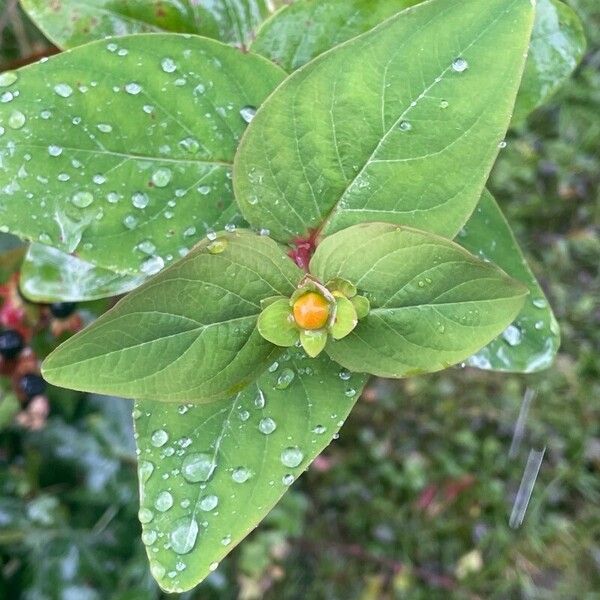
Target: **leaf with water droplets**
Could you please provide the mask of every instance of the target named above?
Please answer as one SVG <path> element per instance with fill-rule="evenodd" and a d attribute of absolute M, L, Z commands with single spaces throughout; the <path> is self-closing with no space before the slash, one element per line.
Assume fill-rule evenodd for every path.
<path fill-rule="evenodd" d="M 196 0 L 148 0 L 133 2 L 123 2 L 112 0 L 62 0 L 56 3 L 45 0 L 22 0 L 22 5 L 36 24 L 58 47 L 71 48 L 95 40 L 110 36 L 150 32 L 165 32 L 192 33 L 244 47 L 252 36 L 255 29 L 282 2 L 266 0 L 217 0 L 209 2 L 200 2 Z"/>
<path fill-rule="evenodd" d="M 147 279 L 142 275 L 126 276 L 95 266 L 74 256 L 62 252 L 54 248 L 34 243 L 29 247 L 20 271 L 20 289 L 27 298 L 35 302 L 81 302 L 122 295 L 140 286 Z"/>
<path fill-rule="evenodd" d="M 323 239 L 311 261 L 309 271 L 323 281 L 339 278 L 355 283 L 359 293 L 370 300 L 371 310 L 349 335 L 342 340 L 329 342 L 325 350 L 332 359 L 351 370 L 365 372 L 380 376 L 397 378 L 441 370 L 466 359 L 499 335 L 518 315 L 524 303 L 528 290 L 491 263 L 480 260 L 453 242 L 430 233 L 386 223 L 373 223 L 354 226 Z"/>
<path fill-rule="evenodd" d="M 262 300 L 277 295 L 290 296 L 304 274 L 270 238 L 241 230 L 233 233 L 225 232 L 201 243 L 186 257 L 131 293 L 88 328 L 67 341 L 48 357 L 43 366 L 44 377 L 51 383 L 76 389 L 132 398 L 159 400 L 167 402 L 208 402 L 231 395 L 253 380 L 282 350 L 265 341 L 256 328 Z M 217 253 L 211 252 L 211 246 L 218 241 L 223 249 Z"/>
<path fill-rule="evenodd" d="M 483 195 L 477 208 L 457 238 L 457 242 L 474 254 L 499 266 L 508 274 L 527 286 L 529 295 L 523 308 L 513 324 L 500 336 L 467 361 L 468 365 L 486 369 L 515 372 L 534 372 L 548 368 L 552 363 L 560 345 L 560 332 L 556 319 L 540 285 L 531 271 L 505 218 L 493 197 L 486 191 Z"/>
<path fill-rule="evenodd" d="M 234 189 L 244 217 L 255 227 L 267 227 L 275 238 L 285 242 L 319 227 L 327 235 L 361 221 L 386 221 L 405 224 L 453 238 L 475 208 L 508 126 L 522 74 L 534 16 L 531 0 L 433 0 L 401 12 L 374 29 L 327 52 L 290 76 L 264 103 L 248 127 L 237 152 L 234 169 Z"/>
<path fill-rule="evenodd" d="M 138 437 L 142 535 L 154 575 L 163 589 L 171 592 L 191 589 L 206 577 L 214 568 L 266 515 L 291 485 L 336 435 L 359 396 L 365 381 L 364 377 L 343 371 L 327 357 L 309 359 L 295 349 L 285 354 L 256 382 L 235 397 L 208 404 L 184 404 L 180 406 L 155 402 L 138 402 L 134 414 Z M 281 373 L 287 370 L 295 374 L 292 380 L 284 390 L 278 386 Z M 152 442 L 156 431 L 163 431 L 160 447 Z"/>
<path fill-rule="evenodd" d="M 0 104 L 0 126 L 6 131 L 0 138 L 0 227 L 13 233 L 76 255 L 98 266 L 125 274 L 140 273 L 149 275 L 182 256 L 211 228 L 221 228 L 240 219 L 233 197 L 231 175 L 233 157 L 246 124 L 239 111 L 249 104 L 258 106 L 283 77 L 282 71 L 261 57 L 244 53 L 216 41 L 175 34 L 133 36 L 93 43 L 17 71 L 6 88 L 15 96 L 9 103 Z M 140 242 L 151 241 L 155 254 L 148 256 Z M 161 63 L 167 55 L 177 67 L 173 72 Z M 120 57 L 118 48 L 129 50 Z"/>
<path fill-rule="evenodd" d="M 535 23 L 531 41 L 529 54 L 519 94 L 517 100 L 513 122 L 518 124 L 530 113 L 549 99 L 552 95 L 570 76 L 584 55 L 586 46 L 586 40 L 582 25 L 578 16 L 570 7 L 557 0 L 537 0 Z"/>

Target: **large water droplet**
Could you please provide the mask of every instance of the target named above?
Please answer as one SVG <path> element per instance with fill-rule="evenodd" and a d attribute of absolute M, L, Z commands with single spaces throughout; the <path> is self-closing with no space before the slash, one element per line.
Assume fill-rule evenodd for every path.
<path fill-rule="evenodd" d="M 151 436 L 151 443 L 154 447 L 158 448 L 164 446 L 167 442 L 169 438 L 168 433 L 161 429 L 160 429 L 153 432 Z"/>
<path fill-rule="evenodd" d="M 139 464 L 139 476 L 142 483 L 146 483 L 150 478 L 154 471 L 155 467 L 153 463 L 149 461 L 143 460 Z"/>
<path fill-rule="evenodd" d="M 166 57 L 162 59 L 161 63 L 161 67 L 164 72 L 169 73 L 173 73 L 177 68 L 175 61 L 171 58 Z"/>
<path fill-rule="evenodd" d="M 304 456 L 301 450 L 297 447 L 288 447 L 282 451 L 281 456 L 281 461 L 284 466 L 291 468 L 295 468 L 299 466 L 303 460 Z"/>
<path fill-rule="evenodd" d="M 188 137 L 180 141 L 180 145 L 183 149 L 192 154 L 196 154 L 200 149 L 200 145 L 199 141 L 192 137 Z"/>
<path fill-rule="evenodd" d="M 219 500 L 217 496 L 213 494 L 204 496 L 200 501 L 199 504 L 200 509 L 205 512 L 209 512 L 214 510 L 219 504 Z"/>
<path fill-rule="evenodd" d="M 182 471 L 183 477 L 190 483 L 205 482 L 209 480 L 213 474 L 217 466 L 213 456 L 206 453 L 195 453 L 187 455 L 182 463 Z"/>
<path fill-rule="evenodd" d="M 140 271 L 146 275 L 151 276 L 161 271 L 165 267 L 164 258 L 157 256 L 152 256 L 143 261 L 140 266 Z"/>
<path fill-rule="evenodd" d="M 138 518 L 141 523 L 144 524 L 150 523 L 153 519 L 154 515 L 152 511 L 146 508 L 143 507 L 139 509 L 138 514 Z"/>
<path fill-rule="evenodd" d="M 463 58 L 459 57 L 454 60 L 452 64 L 452 69 L 456 72 L 461 73 L 465 71 L 469 68 L 469 64 L 467 60 Z"/>
<path fill-rule="evenodd" d="M 170 539 L 173 550 L 178 554 L 186 554 L 192 551 L 195 545 L 199 529 L 196 520 L 191 517 L 185 517 L 176 521 L 170 535 Z"/>
<path fill-rule="evenodd" d="M 15 110 L 10 115 L 7 122 L 9 127 L 16 130 L 21 129 L 25 125 L 26 119 L 25 115 L 21 111 Z"/>
<path fill-rule="evenodd" d="M 255 107 L 249 106 L 245 106 L 240 110 L 240 114 L 242 118 L 245 122 L 249 124 L 254 118 L 256 114 L 257 110 Z"/>
<path fill-rule="evenodd" d="M 502 334 L 503 339 L 511 346 L 516 346 L 520 344 L 522 340 L 522 333 L 520 329 L 514 325 L 510 325 Z"/>
<path fill-rule="evenodd" d="M 295 377 L 295 374 L 293 370 L 289 368 L 285 368 L 280 374 L 277 380 L 275 387 L 276 389 L 281 390 L 287 389 L 291 384 Z"/>
<path fill-rule="evenodd" d="M 48 152 L 50 156 L 54 157 L 58 157 L 62 154 L 63 150 L 60 146 L 56 145 L 50 145 L 48 148 Z"/>
<path fill-rule="evenodd" d="M 163 167 L 158 169 L 153 173 L 152 178 L 152 182 L 156 187 L 161 188 L 168 186 L 172 179 L 172 172 L 169 168 Z"/>
<path fill-rule="evenodd" d="M 143 209 L 147 207 L 149 203 L 149 197 L 145 193 L 141 192 L 135 192 L 132 196 L 132 203 L 134 207 L 139 209 Z"/>
<path fill-rule="evenodd" d="M 132 95 L 138 95 L 142 90 L 142 86 L 137 83 L 133 82 L 126 84 L 125 88 L 126 92 Z"/>
<path fill-rule="evenodd" d="M 154 530 L 145 530 L 142 534 L 141 538 L 144 545 L 149 546 L 153 545 L 156 542 L 157 538 L 157 532 Z"/>
<path fill-rule="evenodd" d="M 73 93 L 73 90 L 71 86 L 65 83 L 60 83 L 56 85 L 55 84 L 54 89 L 55 93 L 61 97 L 66 98 L 70 97 Z"/>
<path fill-rule="evenodd" d="M 234 469 L 231 476 L 233 481 L 240 484 L 247 482 L 251 477 L 252 474 L 248 468 L 241 466 Z"/>
<path fill-rule="evenodd" d="M 258 427 L 260 432 L 266 435 L 270 435 L 276 430 L 277 426 L 275 421 L 271 418 L 267 417 L 267 418 L 262 419 L 259 423 Z"/>
<path fill-rule="evenodd" d="M 18 78 L 18 74 L 13 71 L 7 71 L 0 74 L 0 87 L 7 87 L 11 85 L 16 82 Z"/>
<path fill-rule="evenodd" d="M 71 199 L 72 204 L 79 208 L 85 208 L 90 206 L 94 201 L 94 196 L 89 192 L 85 191 L 81 191 L 74 194 Z"/>
<path fill-rule="evenodd" d="M 169 510 L 173 506 L 174 502 L 173 497 L 171 493 L 167 491 L 161 491 L 157 497 L 154 504 L 155 508 L 161 512 L 165 512 Z"/>

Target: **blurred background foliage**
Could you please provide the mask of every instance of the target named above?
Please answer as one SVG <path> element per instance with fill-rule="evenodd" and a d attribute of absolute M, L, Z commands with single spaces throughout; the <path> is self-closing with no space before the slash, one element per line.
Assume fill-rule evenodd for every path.
<path fill-rule="evenodd" d="M 398 383 L 373 380 L 338 439 L 317 461 L 266 520 L 203 585 L 181 599 L 360 600 L 507 599 L 600 600 L 600 392 L 600 3 L 596 0 L 570 0 L 586 24 L 589 51 L 572 82 L 510 136 L 490 182 L 558 315 L 563 333 L 563 346 L 554 368 L 535 376 L 514 376 L 459 369 Z M 8 600 L 154 600 L 163 597 L 149 573 L 137 518 L 137 484 L 129 402 L 49 389 L 50 415 L 36 430 L 15 424 L 13 416 L 21 407 L 5 377 L 0 385 L 0 598 Z M 53 51 L 22 15 L 15 0 L 0 0 L 0 71 Z M 507 525 L 529 449 L 548 448 L 523 527 L 515 530 Z M 520 452 L 508 457 L 519 408 L 527 390 L 535 394 Z M 1 247 L 0 276 L 4 282 L 18 263 L 19 249 Z M 40 333 L 35 341 L 38 350 L 56 339 Z"/>

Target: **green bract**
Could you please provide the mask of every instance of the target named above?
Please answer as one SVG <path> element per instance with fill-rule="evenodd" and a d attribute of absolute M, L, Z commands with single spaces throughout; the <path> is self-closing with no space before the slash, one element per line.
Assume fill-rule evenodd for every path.
<path fill-rule="evenodd" d="M 545 100 L 567 77 L 581 57 L 585 45 L 575 13 L 556 0 L 472 0 L 297 0 L 270 16 L 277 3 L 258 0 L 200 2 L 140 0 L 134 3 L 22 0 L 28 12 L 60 47 L 73 49 L 47 61 L 0 75 L 0 229 L 31 241 L 21 273 L 22 292 L 39 302 L 83 301 L 131 292 L 102 317 L 51 353 L 42 367 L 47 380 L 57 385 L 135 399 L 143 538 L 155 577 L 166 591 L 178 592 L 192 589 L 266 515 L 283 493 L 338 432 L 367 380 L 361 373 L 397 378 L 437 371 L 458 363 L 502 371 L 533 372 L 550 366 L 560 343 L 557 322 L 507 223 L 485 185 L 508 128 Z"/>

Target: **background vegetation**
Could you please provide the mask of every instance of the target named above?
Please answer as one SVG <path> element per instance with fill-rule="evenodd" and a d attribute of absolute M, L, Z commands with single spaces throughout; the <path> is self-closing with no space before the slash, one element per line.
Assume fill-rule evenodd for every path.
<path fill-rule="evenodd" d="M 461 368 L 400 383 L 375 381 L 366 391 L 339 438 L 312 466 L 265 522 L 195 591 L 181 596 L 186 599 L 369 600 L 458 598 L 599 600 L 600 596 L 600 116 L 600 5 L 597 0 L 571 0 L 586 25 L 590 51 L 571 84 L 510 137 L 490 184 L 513 226 L 555 308 L 563 333 L 563 348 L 553 369 L 536 376 L 509 376 Z M 129 403 L 50 389 L 50 418 L 37 432 L 8 422 L 1 410 L 8 396 L 0 392 L 0 598 L 15 600 L 151 600 L 162 598 L 149 573 L 137 519 L 137 485 Z M 32 56 L 51 51 L 10 0 L 0 0 L 0 69 L 17 66 Z M 509 517 L 529 449 L 547 447 L 546 456 L 524 524 L 518 531 L 508 527 Z M 523 397 L 528 389 L 536 393 L 519 454 L 508 458 L 512 435 Z M 0 275 L 7 278 L 9 254 L 0 257 Z"/>

